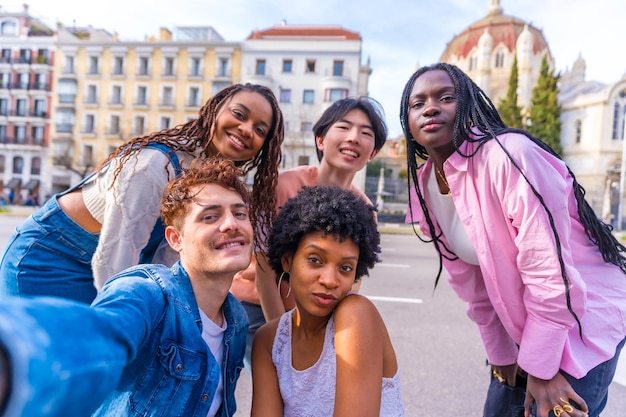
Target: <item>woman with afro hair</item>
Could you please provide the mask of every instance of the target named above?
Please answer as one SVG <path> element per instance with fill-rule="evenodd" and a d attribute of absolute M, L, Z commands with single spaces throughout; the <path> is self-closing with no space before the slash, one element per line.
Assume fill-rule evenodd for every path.
<path fill-rule="evenodd" d="M 374 208 L 353 192 L 334 186 L 305 187 L 296 197 L 289 199 L 278 214 L 269 237 L 268 262 L 281 280 L 289 280 L 296 307 L 262 326 L 255 335 L 252 354 L 253 393 L 252 417 L 285 415 L 290 416 L 404 416 L 404 410 L 400 392 L 397 359 L 383 320 L 374 305 L 365 297 L 351 292 L 352 285 L 373 267 L 380 251 L 380 239 L 374 216 Z"/>

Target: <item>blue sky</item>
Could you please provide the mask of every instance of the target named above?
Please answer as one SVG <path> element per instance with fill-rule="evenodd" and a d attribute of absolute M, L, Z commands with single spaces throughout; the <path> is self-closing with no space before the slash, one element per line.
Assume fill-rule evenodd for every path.
<path fill-rule="evenodd" d="M 264 29 L 279 24 L 284 19 L 289 24 L 327 24 L 338 25 L 361 34 L 363 41 L 363 62 L 370 58 L 373 71 L 369 85 L 370 95 L 382 103 L 385 109 L 391 137 L 402 134 L 398 118 L 399 99 L 405 82 L 418 65 L 426 65 L 437 61 L 448 42 L 465 28 L 486 15 L 491 0 L 269 0 L 177 0 L 173 1 L 123 0 L 90 1 L 84 0 L 24 0 L 30 5 L 30 13 L 53 25 L 57 20 L 69 25 L 100 27 L 119 34 L 122 40 L 141 40 L 146 36 L 157 35 L 160 27 L 168 27 L 195 25 L 212 26 L 228 41 L 244 40 L 255 28 Z M 543 31 L 555 60 L 556 70 L 563 71 L 570 67 L 580 54 L 587 61 L 587 79 L 610 83 L 617 81 L 626 73 L 626 54 L 623 30 L 626 4 L 621 0 L 500 0 L 504 13 L 529 22 Z M 21 8 L 21 3 L 3 3 L 2 8 L 14 10 Z"/>

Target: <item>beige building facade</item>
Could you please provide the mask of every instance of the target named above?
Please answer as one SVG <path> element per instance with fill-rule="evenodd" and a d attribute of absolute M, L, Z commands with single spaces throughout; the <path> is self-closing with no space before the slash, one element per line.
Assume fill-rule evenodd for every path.
<path fill-rule="evenodd" d="M 197 116 L 202 105 L 218 91 L 240 80 L 241 48 L 239 42 L 227 42 L 210 27 L 181 27 L 172 32 L 163 28 L 158 37 L 139 42 L 119 41 L 117 35 L 93 28 L 71 29 L 60 27 L 58 31 L 58 48 L 55 72 L 58 85 L 54 99 L 55 121 L 51 136 L 51 149 L 52 173 L 49 186 L 51 193 L 59 192 L 76 183 L 128 139 L 180 125 Z"/>

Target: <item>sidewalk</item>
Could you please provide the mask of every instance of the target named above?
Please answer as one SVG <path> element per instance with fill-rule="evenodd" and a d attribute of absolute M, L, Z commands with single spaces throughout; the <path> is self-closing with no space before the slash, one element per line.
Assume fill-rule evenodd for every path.
<path fill-rule="evenodd" d="M 5 215 L 23 217 L 27 217 L 39 208 L 38 206 L 31 206 L 9 205 L 4 206 L 0 206 L 0 215 Z"/>

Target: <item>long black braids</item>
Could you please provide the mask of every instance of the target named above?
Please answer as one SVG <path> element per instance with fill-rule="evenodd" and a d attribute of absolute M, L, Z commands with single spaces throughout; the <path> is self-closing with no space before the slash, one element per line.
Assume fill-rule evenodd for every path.
<path fill-rule="evenodd" d="M 441 234 L 437 235 L 433 222 L 428 211 L 422 191 L 417 180 L 417 171 L 424 165 L 419 163 L 419 159 L 426 160 L 429 156 L 425 148 L 414 141 L 408 124 L 409 98 L 416 79 L 426 72 L 434 70 L 444 70 L 450 77 L 454 85 L 457 96 L 457 107 L 453 135 L 453 144 L 456 152 L 465 157 L 472 157 L 483 143 L 494 138 L 513 165 L 523 177 L 547 214 L 555 242 L 562 278 L 564 283 L 567 306 L 579 326 L 579 334 L 582 340 L 582 326 L 571 305 L 570 286 L 562 256 L 560 238 L 555 226 L 553 216 L 546 205 L 543 198 L 498 138 L 503 133 L 514 132 L 522 134 L 546 151 L 557 158 L 562 159 L 551 147 L 525 131 L 507 127 L 489 97 L 462 71 L 456 66 L 444 63 L 438 63 L 427 67 L 422 67 L 411 76 L 403 91 L 400 109 L 400 120 L 406 140 L 407 152 L 407 164 L 409 171 L 407 186 L 410 191 L 413 184 L 436 249 L 438 251 L 440 264 L 435 286 L 438 282 L 442 271 L 443 258 L 454 260 L 458 258 L 441 241 Z M 616 265 L 626 274 L 625 248 L 612 233 L 612 227 L 601 221 L 585 199 L 585 190 L 578 182 L 571 169 L 567 167 L 568 172 L 572 179 L 572 184 L 580 220 L 590 241 L 598 246 L 605 262 Z M 458 149 L 462 141 L 480 142 L 472 154 L 464 154 Z M 413 230 L 422 241 L 427 241 L 420 237 L 414 225 Z M 409 199 L 409 209 L 412 214 L 412 203 Z M 442 253 L 441 246 L 446 250 L 447 254 Z"/>

